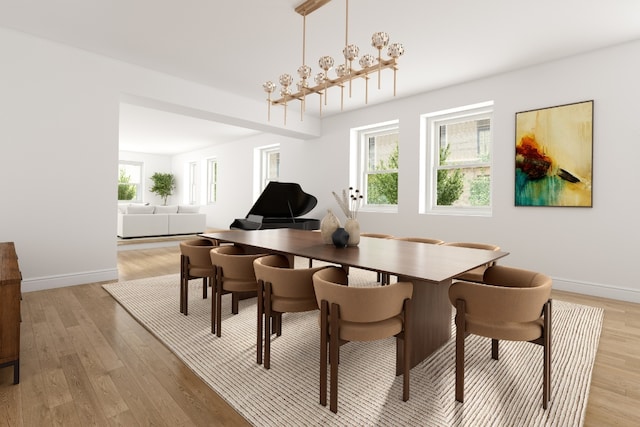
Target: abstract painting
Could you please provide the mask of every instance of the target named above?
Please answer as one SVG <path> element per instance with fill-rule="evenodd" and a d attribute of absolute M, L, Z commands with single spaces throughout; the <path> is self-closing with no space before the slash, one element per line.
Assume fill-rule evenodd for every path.
<path fill-rule="evenodd" d="M 591 207 L 592 203 L 593 128 L 593 100 L 516 113 L 515 206 L 546 206 Z"/>

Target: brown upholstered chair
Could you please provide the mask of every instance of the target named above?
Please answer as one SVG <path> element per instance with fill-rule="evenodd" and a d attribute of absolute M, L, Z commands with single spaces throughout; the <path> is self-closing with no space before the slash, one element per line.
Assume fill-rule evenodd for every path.
<path fill-rule="evenodd" d="M 209 253 L 213 247 L 218 245 L 217 241 L 206 239 L 196 239 L 180 242 L 181 259 L 180 282 L 180 312 L 188 316 L 188 286 L 189 280 L 200 278 L 203 280 L 203 298 L 207 298 L 207 290 L 208 286 L 213 286 L 214 272 Z"/>
<path fill-rule="evenodd" d="M 395 336 L 398 340 L 402 340 L 403 350 L 402 372 L 403 376 L 403 401 L 407 401 L 409 397 L 410 369 L 409 365 L 410 343 L 409 325 L 407 321 L 411 308 L 411 300 L 413 293 L 413 284 L 409 282 L 397 282 L 389 286 L 364 288 L 347 286 L 347 276 L 343 269 L 336 267 L 329 267 L 319 271 L 313 275 L 313 279 L 317 302 L 320 308 L 321 347 L 320 362 L 320 403 L 326 407 L 327 381 L 327 346 L 329 353 L 330 375 L 330 411 L 337 413 L 339 346 L 350 341 L 372 341 Z"/>
<path fill-rule="evenodd" d="M 482 282 L 484 273 L 487 268 L 492 266 L 496 264 L 494 261 L 485 265 L 481 266 L 455 277 L 455 279 L 477 282 Z M 500 247 L 492 244 L 469 242 L 446 242 L 442 245 L 470 248 L 475 249 L 480 249 L 498 251 L 500 250 Z"/>
<path fill-rule="evenodd" d="M 393 235 L 381 233 L 360 233 L 361 238 L 362 237 L 367 237 L 385 239 L 393 239 L 394 237 Z M 390 281 L 390 276 L 383 273 L 377 273 L 377 281 L 383 285 L 388 284 Z"/>
<path fill-rule="evenodd" d="M 264 343 L 264 367 L 270 370 L 270 358 L 271 336 L 274 331 L 279 337 L 282 332 L 282 313 L 304 312 L 318 309 L 312 279 L 313 274 L 325 267 L 290 269 L 288 258 L 281 255 L 269 255 L 256 259 L 253 263 L 258 286 L 258 304 L 257 363 L 261 365 L 263 358 L 263 341 Z"/>
<path fill-rule="evenodd" d="M 548 276 L 536 272 L 503 266 L 494 266 L 487 269 L 484 274 L 483 283 L 477 283 L 461 281 L 455 282 L 449 287 L 449 300 L 456 308 L 456 390 L 455 395 L 457 401 L 464 402 L 464 348 L 465 338 L 469 333 L 491 338 L 492 342 L 492 358 L 498 360 L 498 340 L 527 341 L 543 346 L 543 408 L 546 409 L 551 397 L 551 296 L 552 279 Z"/>
<path fill-rule="evenodd" d="M 369 237 L 376 238 L 389 239 L 394 238 L 394 236 L 389 234 L 377 233 L 360 233 L 360 236 L 363 237 Z"/>
<path fill-rule="evenodd" d="M 239 307 L 239 298 L 255 294 L 257 290 L 257 283 L 254 271 L 253 264 L 254 260 L 266 254 L 258 254 L 248 253 L 241 247 L 228 245 L 211 249 L 210 254 L 210 258 L 215 271 L 215 297 L 212 301 L 212 322 L 211 320 L 212 332 L 221 337 L 221 316 L 222 294 L 232 293 L 232 313 L 237 315 Z"/>
<path fill-rule="evenodd" d="M 430 238 L 414 237 L 394 237 L 394 239 L 399 240 L 414 242 L 429 244 L 441 245 L 441 244 L 445 243 L 443 240 Z"/>

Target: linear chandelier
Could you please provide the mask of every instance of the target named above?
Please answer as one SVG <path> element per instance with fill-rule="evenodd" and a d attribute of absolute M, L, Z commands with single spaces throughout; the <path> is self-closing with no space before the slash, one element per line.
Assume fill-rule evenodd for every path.
<path fill-rule="evenodd" d="M 301 103 L 301 121 L 306 107 L 306 97 L 310 94 L 319 94 L 320 115 L 322 115 L 322 104 L 327 105 L 327 93 L 329 88 L 340 87 L 341 93 L 341 111 L 344 106 L 344 88 L 347 81 L 349 85 L 349 98 L 352 92 L 352 81 L 357 78 L 365 78 L 365 104 L 368 103 L 368 82 L 370 74 L 377 73 L 378 77 L 378 89 L 380 89 L 381 70 L 386 69 L 393 69 L 394 90 L 392 94 L 396 95 L 396 78 L 398 58 L 404 54 L 404 46 L 399 43 L 389 43 L 389 35 L 385 32 L 375 32 L 371 38 L 371 46 L 377 49 L 377 59 L 374 55 L 368 54 L 362 55 L 359 60 L 360 69 L 353 69 L 353 61 L 359 57 L 359 48 L 354 44 L 349 44 L 348 33 L 349 9 L 349 0 L 345 0 L 346 4 L 345 46 L 342 52 L 346 62 L 335 67 L 336 78 L 331 79 L 328 74 L 335 64 L 334 59 L 330 56 L 323 56 L 317 61 L 321 71 L 314 76 L 315 87 L 310 85 L 312 70 L 305 62 L 306 48 L 306 16 L 329 2 L 331 0 L 308 0 L 296 7 L 295 11 L 303 16 L 303 36 L 302 65 L 296 70 L 301 80 L 296 84 L 297 92 L 292 92 L 293 78 L 290 74 L 283 74 L 279 76 L 280 90 L 280 98 L 272 100 L 272 94 L 276 89 L 276 84 L 271 81 L 264 82 L 263 89 L 268 95 L 268 120 L 270 121 L 271 105 L 282 105 L 284 109 L 284 122 L 286 126 L 287 114 L 287 103 L 298 99 Z M 387 47 L 388 59 L 382 59 L 382 50 Z"/>

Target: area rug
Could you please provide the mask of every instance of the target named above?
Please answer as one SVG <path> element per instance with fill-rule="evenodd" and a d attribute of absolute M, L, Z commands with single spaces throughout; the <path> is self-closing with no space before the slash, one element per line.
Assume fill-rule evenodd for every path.
<path fill-rule="evenodd" d="M 210 333 L 210 299 L 202 300 L 201 280 L 191 280 L 189 292 L 189 316 L 179 313 L 178 274 L 106 285 L 102 285 L 123 307 L 173 352 L 203 380 L 255 426 L 525 426 L 578 426 L 583 424 L 593 365 L 600 334 L 603 314 L 601 309 L 554 300 L 553 311 L 552 401 L 547 411 L 542 409 L 542 347 L 528 343 L 501 342 L 500 361 L 491 360 L 490 339 L 470 335 L 466 341 L 466 378 L 464 404 L 456 402 L 454 396 L 455 367 L 454 363 L 455 339 L 450 340 L 439 350 L 411 370 L 411 394 L 409 402 L 402 402 L 402 377 L 395 377 L 395 339 L 361 343 L 349 343 L 341 348 L 339 380 L 339 403 L 337 415 L 319 404 L 319 330 L 316 312 L 283 315 L 283 334 L 272 341 L 271 370 L 256 364 L 256 298 L 241 301 L 239 315 L 230 315 L 230 295 L 223 296 L 222 337 L 218 338 Z M 352 269 L 350 279 L 355 284 L 375 282 L 375 273 Z"/>

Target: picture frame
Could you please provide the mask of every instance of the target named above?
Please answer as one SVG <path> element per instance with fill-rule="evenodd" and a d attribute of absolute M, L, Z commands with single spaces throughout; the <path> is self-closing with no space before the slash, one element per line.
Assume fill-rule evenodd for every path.
<path fill-rule="evenodd" d="M 592 189 L 593 169 L 593 100 L 573 103 L 515 113 L 515 206 L 593 207 Z"/>

